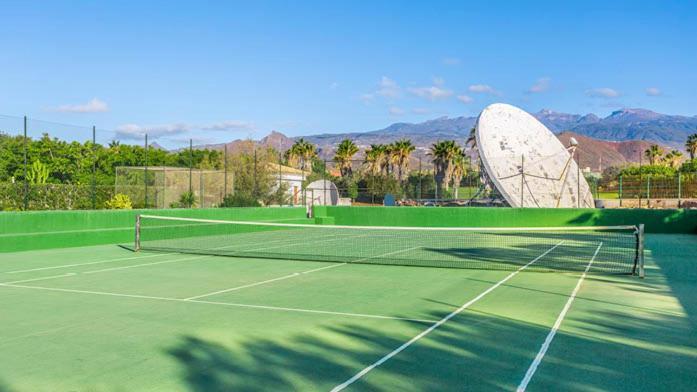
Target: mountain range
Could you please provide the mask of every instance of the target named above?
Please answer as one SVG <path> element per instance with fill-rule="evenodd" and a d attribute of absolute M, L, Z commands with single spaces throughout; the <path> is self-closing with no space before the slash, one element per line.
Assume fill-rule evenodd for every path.
<path fill-rule="evenodd" d="M 638 161 L 643 151 L 652 144 L 659 144 L 664 150 L 677 149 L 683 151 L 685 141 L 690 134 L 697 133 L 697 116 L 666 115 L 643 109 L 624 109 L 613 112 L 607 117 L 601 118 L 593 114 L 580 115 L 556 112 L 547 109 L 532 114 L 550 129 L 566 145 L 570 137 L 574 137 L 580 142 L 578 151 L 582 166 L 597 170 L 610 166 L 615 166 Z M 353 140 L 363 151 L 372 144 L 387 143 L 404 138 L 410 139 L 417 148 L 413 155 L 415 159 L 425 158 L 429 146 L 439 140 L 452 139 L 464 143 L 476 121 L 476 117 L 442 117 L 419 123 L 395 123 L 383 129 L 365 132 L 321 134 L 302 136 L 305 140 L 318 145 L 320 158 L 331 159 L 336 145 L 346 138 Z M 289 138 L 281 133 L 275 131 L 257 142 L 258 144 L 284 150 L 288 149 L 298 137 Z M 226 144 L 233 152 L 242 141 L 237 140 Z M 199 146 L 199 147 L 222 148 L 223 144 Z"/>

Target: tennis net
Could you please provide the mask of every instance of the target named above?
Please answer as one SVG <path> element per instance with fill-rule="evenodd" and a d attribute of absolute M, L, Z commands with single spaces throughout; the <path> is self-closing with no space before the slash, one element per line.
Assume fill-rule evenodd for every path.
<path fill-rule="evenodd" d="M 508 227 L 416 227 L 346 226 L 216 220 L 145 215 L 139 215 L 136 225 L 136 250 L 155 251 L 254 258 L 435 267 L 489 269 L 517 269 L 535 260 L 527 269 L 553 271 L 583 271 L 592 262 L 589 272 L 643 275 L 643 226 L 547 227 L 512 228 Z"/>

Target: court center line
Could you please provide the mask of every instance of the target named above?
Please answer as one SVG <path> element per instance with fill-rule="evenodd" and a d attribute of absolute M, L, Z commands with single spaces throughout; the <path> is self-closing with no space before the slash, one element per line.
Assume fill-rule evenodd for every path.
<path fill-rule="evenodd" d="M 410 248 L 378 255 L 343 263 L 331 265 L 300 272 L 298 272 L 266 280 L 244 285 L 208 293 L 186 298 L 186 300 L 193 300 L 234 291 L 266 284 L 278 281 L 292 278 L 320 271 L 343 266 L 352 263 L 357 263 L 378 257 L 382 257 L 404 252 L 420 248 L 420 246 Z"/>
<path fill-rule="evenodd" d="M 535 373 L 539 365 L 543 359 L 551 343 L 555 336 L 579 291 L 584 280 L 588 272 L 603 244 L 601 241 L 598 246 L 571 294 L 549 333 L 536 356 L 527 371 L 523 379 L 516 390 L 519 392 L 524 392 Z"/>
<path fill-rule="evenodd" d="M 132 298 L 173 302 L 201 304 L 264 310 L 303 313 L 333 315 L 360 318 L 382 319 L 406 321 L 430 324 L 433 324 L 437 320 L 411 318 L 382 315 L 344 312 L 284 307 L 224 302 L 199 300 L 189 300 L 183 299 L 142 295 L 82 290 L 57 288 L 38 286 L 31 286 L 15 284 L 0 283 L 0 287 L 17 288 L 49 291 L 81 294 L 101 296 L 107 296 Z"/>
<path fill-rule="evenodd" d="M 370 365 L 366 367 L 352 377 L 335 387 L 330 391 L 335 392 L 341 391 L 361 378 L 366 374 L 384 363 L 410 346 L 466 309 L 528 267 L 564 243 L 564 241 L 561 241 L 554 246 L 532 260 L 493 285 L 454 311 L 444 317 L 408 341 Z"/>
<path fill-rule="evenodd" d="M 56 266 L 42 267 L 29 269 L 10 271 L 4 273 L 10 274 L 40 271 L 45 270 L 66 268 L 87 265 L 99 264 L 120 261 L 149 258 L 170 255 L 179 254 L 177 253 L 163 253 L 163 254 L 140 256 L 125 257 L 113 259 L 102 260 L 90 262 L 69 264 Z"/>

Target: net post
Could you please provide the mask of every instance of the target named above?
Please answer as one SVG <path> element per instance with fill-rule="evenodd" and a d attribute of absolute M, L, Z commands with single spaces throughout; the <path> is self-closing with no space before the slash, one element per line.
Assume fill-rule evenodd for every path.
<path fill-rule="evenodd" d="M 137 213 L 136 217 L 135 232 L 135 241 L 134 248 L 137 253 L 140 249 L 140 244 L 141 224 L 141 215 Z"/>
<path fill-rule="evenodd" d="M 645 277 L 644 262 L 644 224 L 640 224 L 638 227 L 638 255 L 639 277 L 643 279 Z"/>

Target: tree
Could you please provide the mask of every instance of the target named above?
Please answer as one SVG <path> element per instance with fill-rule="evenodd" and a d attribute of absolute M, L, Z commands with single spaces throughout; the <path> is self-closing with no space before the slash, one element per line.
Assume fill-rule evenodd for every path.
<path fill-rule="evenodd" d="M 690 157 L 690 160 L 694 160 L 697 153 L 697 133 L 688 136 L 687 141 L 686 139 L 685 146 L 687 151 Z"/>
<path fill-rule="evenodd" d="M 476 128 L 472 127 L 470 131 L 469 135 L 465 143 L 465 146 L 470 146 L 472 150 L 476 150 L 477 148 L 476 135 Z"/>
<path fill-rule="evenodd" d="M 339 166 L 340 172 L 342 177 L 350 177 L 352 174 L 352 167 L 351 165 L 353 157 L 359 150 L 353 141 L 349 139 L 345 139 L 338 145 L 334 160 Z"/>
<path fill-rule="evenodd" d="M 451 178 L 452 178 L 453 165 L 455 157 L 462 154 L 462 150 L 460 146 L 458 146 L 454 140 L 447 140 L 445 141 L 439 141 L 431 146 L 431 150 L 429 154 L 433 157 L 433 162 L 435 166 L 436 173 L 435 177 L 440 186 L 448 191 Z"/>
<path fill-rule="evenodd" d="M 296 165 L 299 163 L 300 169 L 304 171 L 311 171 L 312 167 L 312 158 L 317 157 L 317 150 L 315 145 L 308 142 L 302 138 L 298 139 L 288 151 L 287 156 L 290 163 Z"/>
<path fill-rule="evenodd" d="M 659 146 L 654 144 L 655 145 L 651 145 L 648 149 L 644 151 L 644 154 L 649 161 L 650 166 L 651 165 L 655 165 L 660 159 L 664 152 Z"/>
<path fill-rule="evenodd" d="M 458 198 L 459 188 L 463 178 L 468 172 L 468 165 L 467 158 L 464 154 L 460 153 L 454 157 L 453 162 L 453 169 L 452 174 L 454 193 L 454 198 L 457 199 Z"/>
<path fill-rule="evenodd" d="M 366 169 L 369 174 L 376 175 L 384 173 L 386 168 L 389 164 L 388 150 L 386 145 L 380 144 L 372 144 L 365 154 L 364 162 Z"/>
<path fill-rule="evenodd" d="M 391 156 L 391 160 L 393 164 L 397 169 L 397 178 L 399 181 L 403 181 L 408 170 L 410 155 L 415 149 L 415 147 L 409 139 L 402 139 L 393 143 L 390 148 Z"/>
<path fill-rule="evenodd" d="M 680 165 L 682 160 L 682 156 L 683 156 L 682 152 L 675 150 L 671 150 L 664 158 L 665 162 L 672 168 L 677 169 Z"/>

